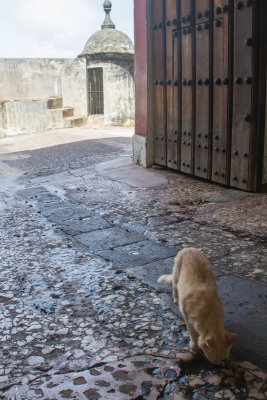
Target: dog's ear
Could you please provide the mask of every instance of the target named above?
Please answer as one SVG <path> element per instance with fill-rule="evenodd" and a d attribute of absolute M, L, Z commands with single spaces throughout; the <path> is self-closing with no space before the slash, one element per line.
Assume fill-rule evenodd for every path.
<path fill-rule="evenodd" d="M 227 333 L 227 340 L 228 344 L 232 344 L 238 340 L 239 336 L 237 334 L 233 333 Z"/>
<path fill-rule="evenodd" d="M 214 344 L 214 339 L 213 337 L 209 335 L 210 336 L 205 337 L 204 341 L 204 345 L 209 349 L 212 349 Z"/>

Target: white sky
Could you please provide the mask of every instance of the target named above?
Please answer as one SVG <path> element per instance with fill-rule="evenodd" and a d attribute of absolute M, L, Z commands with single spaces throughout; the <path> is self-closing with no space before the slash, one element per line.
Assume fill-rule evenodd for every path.
<path fill-rule="evenodd" d="M 0 58 L 25 58 L 30 57 L 73 58 L 82 52 L 84 46 L 89 37 L 95 32 L 100 29 L 103 22 L 105 14 L 103 8 L 104 0 L 0 0 Z M 112 0 L 112 5 L 111 18 L 117 29 L 124 32 L 133 40 L 133 0 Z"/>

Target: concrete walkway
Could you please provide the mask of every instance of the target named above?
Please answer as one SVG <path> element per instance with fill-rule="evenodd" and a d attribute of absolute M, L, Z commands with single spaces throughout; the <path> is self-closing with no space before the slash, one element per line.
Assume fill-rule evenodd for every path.
<path fill-rule="evenodd" d="M 2 349 L 0 375 L 0 398 L 7 399 L 140 399 L 265 399 L 267 394 L 265 369 L 267 356 L 266 327 L 266 194 L 252 194 L 225 188 L 159 168 L 145 169 L 132 164 L 131 151 L 132 130 L 123 129 L 107 130 L 94 130 L 87 127 L 42 134 L 0 139 L 0 254 L 1 284 L 0 304 L 1 326 L 0 339 Z M 225 313 L 225 325 L 231 331 L 241 335 L 232 352 L 232 358 L 217 368 L 199 356 L 193 359 L 188 350 L 189 335 L 177 308 L 173 303 L 169 289 L 156 283 L 158 276 L 171 271 L 174 257 L 179 250 L 189 246 L 200 248 L 209 259 L 215 272 Z"/>

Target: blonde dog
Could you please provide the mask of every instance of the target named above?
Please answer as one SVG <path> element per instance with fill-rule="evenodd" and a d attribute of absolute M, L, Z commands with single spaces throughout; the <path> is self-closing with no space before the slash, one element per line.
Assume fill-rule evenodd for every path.
<path fill-rule="evenodd" d="M 198 250 L 194 248 L 186 248 L 178 253 L 176 257 L 172 275 L 163 275 L 159 277 L 158 282 L 172 286 L 174 302 L 178 304 L 183 315 L 191 337 L 190 347 L 192 352 L 196 353 L 201 349 L 208 360 L 213 363 L 218 365 L 229 356 L 232 345 L 238 338 L 237 334 L 227 332 L 224 328 L 224 315 L 222 305 L 218 295 L 216 282 L 214 274 L 206 257 Z"/>

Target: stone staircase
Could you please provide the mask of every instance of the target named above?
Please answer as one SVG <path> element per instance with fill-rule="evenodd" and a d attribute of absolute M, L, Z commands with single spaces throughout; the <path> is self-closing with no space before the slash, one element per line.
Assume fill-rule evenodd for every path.
<path fill-rule="evenodd" d="M 52 118 L 53 128 L 69 128 L 81 126 L 87 124 L 88 118 L 80 116 L 74 116 L 74 108 L 70 107 L 63 107 L 63 98 L 50 98 L 47 102 L 47 106 Z"/>
<path fill-rule="evenodd" d="M 38 98 L 33 99 L 25 98 L 26 99 L 21 98 L 10 100 L 0 100 L 0 136 L 13 135 L 28 133 L 40 132 L 53 129 L 71 128 L 81 126 L 87 124 L 88 118 L 74 115 L 74 109 L 71 107 L 63 107 L 63 103 L 62 98 L 53 97 L 48 99 Z"/>

